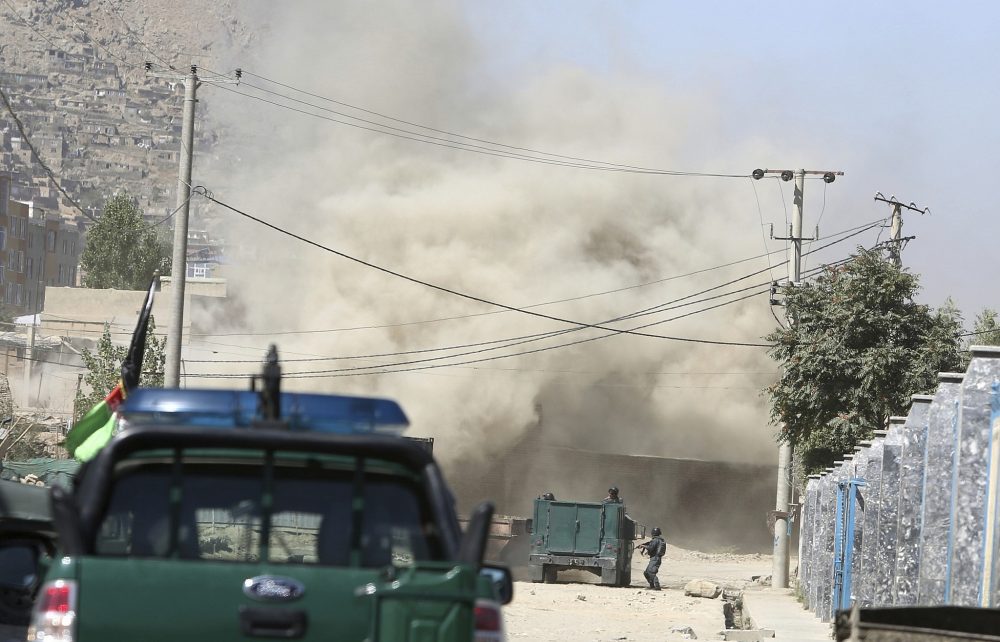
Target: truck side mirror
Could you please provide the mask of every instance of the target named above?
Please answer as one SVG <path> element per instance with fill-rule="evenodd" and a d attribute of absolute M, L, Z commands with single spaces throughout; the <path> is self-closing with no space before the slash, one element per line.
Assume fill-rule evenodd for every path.
<path fill-rule="evenodd" d="M 480 568 L 485 554 L 486 545 L 494 511 L 494 506 L 492 502 L 486 501 L 478 505 L 472 512 L 468 525 L 461 542 L 458 553 L 458 561 L 467 564 L 476 568 Z"/>
<path fill-rule="evenodd" d="M 508 567 L 491 564 L 484 564 L 480 570 L 481 575 L 488 577 L 494 585 L 498 600 L 502 604 L 507 604 L 511 602 L 513 597 L 513 582 L 511 573 Z"/>
<path fill-rule="evenodd" d="M 79 555 L 84 553 L 83 534 L 79 516 L 70 494 L 60 486 L 56 485 L 51 487 L 50 495 L 53 524 L 58 535 L 59 548 L 65 555 Z"/>

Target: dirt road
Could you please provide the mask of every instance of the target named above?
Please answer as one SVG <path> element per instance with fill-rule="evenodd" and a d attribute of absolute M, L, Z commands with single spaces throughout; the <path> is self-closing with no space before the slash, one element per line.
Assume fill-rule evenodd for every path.
<path fill-rule="evenodd" d="M 711 580 L 724 587 L 742 588 L 752 583 L 751 577 L 770 575 L 771 556 L 758 555 L 708 554 L 685 550 L 669 546 L 659 576 L 663 590 L 658 592 L 648 590 L 642 574 L 646 561 L 636 553 L 633 559 L 632 587 L 616 588 L 595 585 L 596 577 L 587 573 L 561 573 L 557 584 L 539 584 L 516 581 L 514 601 L 504 609 L 508 639 L 571 642 L 607 641 L 656 642 L 691 639 L 681 632 L 689 626 L 699 640 L 721 640 L 719 633 L 724 629 L 723 603 L 721 598 L 709 599 L 684 596 L 683 586 L 692 579 Z"/>

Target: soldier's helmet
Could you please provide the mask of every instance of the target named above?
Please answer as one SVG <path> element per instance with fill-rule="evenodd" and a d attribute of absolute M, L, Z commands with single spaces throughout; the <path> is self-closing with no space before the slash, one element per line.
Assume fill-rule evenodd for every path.
<path fill-rule="evenodd" d="M 619 492 L 619 488 L 613 486 L 608 489 L 609 494 L 613 496 L 617 496 Z"/>
<path fill-rule="evenodd" d="M 654 527 L 651 532 L 652 536 L 656 537 L 661 535 L 661 529 L 658 527 Z"/>
<path fill-rule="evenodd" d="M 547 492 L 542 495 L 542 499 L 544 500 L 553 501 L 555 500 L 554 494 L 550 492 Z"/>

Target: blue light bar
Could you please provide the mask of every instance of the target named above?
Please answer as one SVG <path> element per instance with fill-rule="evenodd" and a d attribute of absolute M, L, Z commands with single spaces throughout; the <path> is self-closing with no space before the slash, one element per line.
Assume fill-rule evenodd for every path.
<path fill-rule="evenodd" d="M 262 420 L 258 393 L 250 391 L 195 389 L 171 389 L 141 388 L 131 392 L 119 410 L 124 424 L 133 427 L 145 425 L 162 425 L 228 428 L 245 427 Z M 385 434 L 400 435 L 408 425 L 407 417 L 397 402 L 387 399 L 318 394 L 281 393 L 281 418 L 290 430 L 342 434 Z"/>

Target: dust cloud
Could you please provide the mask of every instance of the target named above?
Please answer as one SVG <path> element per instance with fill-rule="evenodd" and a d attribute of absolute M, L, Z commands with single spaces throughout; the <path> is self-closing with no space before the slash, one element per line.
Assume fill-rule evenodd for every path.
<path fill-rule="evenodd" d="M 499 350 L 493 344 L 409 354 L 400 353 L 495 341 L 574 327 L 478 303 L 397 278 L 296 241 L 215 205 L 199 209 L 216 220 L 231 249 L 228 293 L 235 303 L 214 316 L 211 336 L 192 337 L 190 359 L 253 360 L 273 341 L 283 357 L 288 389 L 373 394 L 397 398 L 410 414 L 413 435 L 436 437 L 435 452 L 444 465 L 469 470 L 495 462 L 530 435 L 543 434 L 546 444 L 614 454 L 769 462 L 776 451 L 761 390 L 776 371 L 762 348 L 731 347 L 620 335 L 520 356 L 401 373 L 330 372 L 296 379 L 293 374 L 391 364 L 397 370 L 477 360 L 599 337 L 607 332 L 588 328 Z M 232 206 L 340 252 L 443 287 L 519 307 L 615 290 L 762 254 L 763 245 L 751 187 L 741 180 L 653 176 L 576 169 L 459 151 L 331 123 L 206 85 L 201 98 L 220 141 L 213 157 L 196 159 L 196 180 Z M 483 46 L 454 2 L 332 3 L 258 3 L 244 19 L 257 34 L 252 51 L 233 51 L 231 63 L 248 71 L 239 90 L 344 122 L 345 117 L 261 93 L 250 85 L 294 95 L 254 74 L 402 119 L 485 139 L 567 155 L 667 168 L 748 171 L 756 143 L 711 152 L 712 108 L 697 95 L 640 75 L 607 75 L 545 59 L 525 77 L 499 80 L 486 63 L 502 53 Z M 537 312 L 595 324 L 667 302 L 767 267 L 760 259 L 694 276 L 531 309 Z M 774 325 L 765 295 L 646 329 L 658 334 L 756 343 Z M 210 369 L 234 374 L 257 370 L 253 363 L 198 364 L 187 361 L 188 386 L 220 383 L 191 376 Z M 628 329 L 724 301 L 720 299 L 625 322 Z M 371 120 L 381 118 L 296 93 L 295 98 Z M 557 466 L 547 472 L 553 482 L 573 478 Z M 769 281 L 767 272 L 728 289 Z M 391 354 L 384 357 L 299 361 L 293 360 Z M 293 330 L 334 330 L 322 333 L 280 334 Z"/>

